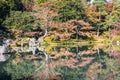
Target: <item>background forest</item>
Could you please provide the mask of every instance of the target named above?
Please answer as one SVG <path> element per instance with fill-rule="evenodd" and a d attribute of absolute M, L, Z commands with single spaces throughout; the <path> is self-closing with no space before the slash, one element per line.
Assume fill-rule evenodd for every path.
<path fill-rule="evenodd" d="M 0 0 L 0 36 L 12 37 L 17 38 L 22 36 L 23 37 L 31 37 L 36 36 L 38 37 L 43 36 L 44 40 L 48 42 L 54 41 L 58 41 L 77 40 L 87 40 L 102 41 L 112 39 L 112 41 L 116 41 L 120 39 L 120 35 L 119 37 L 120 31 L 120 1 L 118 0 Z"/>

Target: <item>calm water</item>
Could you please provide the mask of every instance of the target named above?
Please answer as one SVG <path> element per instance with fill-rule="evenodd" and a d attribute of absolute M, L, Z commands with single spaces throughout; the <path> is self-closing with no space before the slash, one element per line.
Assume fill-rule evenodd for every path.
<path fill-rule="evenodd" d="M 0 80 L 120 80 L 120 46 L 110 45 L 105 45 L 101 44 L 97 45 L 90 45 L 86 44 L 82 45 L 81 44 L 79 45 L 52 45 L 42 46 L 35 51 L 36 54 L 33 55 L 32 51 L 29 51 L 26 46 L 21 50 L 17 50 L 20 47 L 15 48 L 17 51 L 12 54 L 8 54 L 0 55 L 0 76 Z"/>

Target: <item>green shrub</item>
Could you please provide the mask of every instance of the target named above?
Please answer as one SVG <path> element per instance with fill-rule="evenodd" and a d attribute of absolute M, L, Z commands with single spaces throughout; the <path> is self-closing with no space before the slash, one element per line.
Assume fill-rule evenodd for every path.
<path fill-rule="evenodd" d="M 5 1 L 0 0 L 0 26 L 1 24 L 5 18 L 6 16 L 9 12 L 9 7 Z"/>
<path fill-rule="evenodd" d="M 23 5 L 21 1 L 22 0 L 0 0 L 0 26 L 5 19 L 7 15 L 9 15 L 10 10 L 14 10 L 19 11 L 23 10 Z"/>
<path fill-rule="evenodd" d="M 34 26 L 36 18 L 33 16 L 32 16 L 26 12 L 16 11 L 11 11 L 9 17 L 8 16 L 4 22 L 3 21 L 3 26 L 4 26 L 8 29 L 16 29 L 26 31 L 31 31 L 32 29 L 33 27 L 34 29 Z"/>

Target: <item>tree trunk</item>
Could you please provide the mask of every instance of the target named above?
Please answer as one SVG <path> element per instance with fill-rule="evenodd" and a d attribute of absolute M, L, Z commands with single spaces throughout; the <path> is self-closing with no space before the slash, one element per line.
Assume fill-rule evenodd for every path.
<path fill-rule="evenodd" d="M 101 59 L 100 54 L 100 50 L 97 46 L 97 53 L 99 57 L 100 61 Z"/>
<path fill-rule="evenodd" d="M 109 32 L 108 36 L 110 41 L 110 25 L 108 31 Z"/>
<path fill-rule="evenodd" d="M 76 26 L 75 30 L 76 28 L 76 38 L 78 41 L 78 30 Z"/>
<path fill-rule="evenodd" d="M 45 28 L 45 32 L 42 38 L 42 41 L 40 42 L 44 42 L 44 38 L 45 38 L 48 32 L 47 28 L 46 30 Z"/>
<path fill-rule="evenodd" d="M 97 37 L 99 37 L 100 31 L 100 25 L 97 29 Z"/>

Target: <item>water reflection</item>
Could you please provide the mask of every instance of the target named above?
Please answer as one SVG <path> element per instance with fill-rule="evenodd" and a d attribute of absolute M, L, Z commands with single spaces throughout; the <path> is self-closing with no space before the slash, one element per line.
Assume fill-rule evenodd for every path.
<path fill-rule="evenodd" d="M 119 64 L 120 58 L 120 50 L 119 46 L 103 45 L 60 45 L 55 46 L 51 45 L 47 46 L 33 46 L 30 48 L 29 46 L 25 46 L 24 44 L 22 51 L 20 46 L 13 50 L 16 50 L 15 54 L 11 55 L 10 59 L 6 62 L 4 63 L 0 63 L 2 65 L 1 68 L 3 70 L 0 70 L 0 78 L 1 80 L 5 79 L 4 80 L 8 77 L 10 80 L 17 79 L 26 79 L 37 80 L 35 79 L 42 80 L 119 80 L 120 78 L 120 70 L 119 72 L 120 66 L 120 62 Z M 33 50 L 35 51 L 33 54 Z M 4 72 L 4 76 L 3 74 Z"/>

